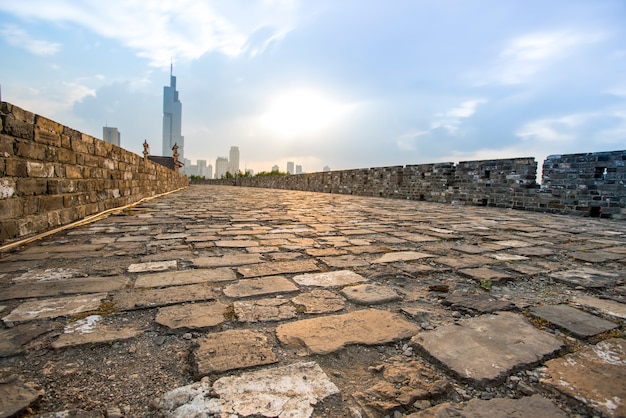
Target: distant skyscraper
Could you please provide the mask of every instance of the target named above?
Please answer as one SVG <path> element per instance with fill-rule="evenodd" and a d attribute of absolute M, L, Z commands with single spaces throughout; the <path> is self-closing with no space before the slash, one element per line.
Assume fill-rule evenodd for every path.
<path fill-rule="evenodd" d="M 275 165 L 273 166 L 271 171 L 274 172 L 279 172 L 279 166 L 277 165 Z"/>
<path fill-rule="evenodd" d="M 294 174 L 294 162 L 290 162 L 292 161 L 288 162 L 287 163 L 287 172 L 290 174 Z"/>
<path fill-rule="evenodd" d="M 207 166 L 206 164 L 206 160 L 197 160 L 198 172 L 198 176 L 208 178 L 206 174 L 206 170 Z"/>
<path fill-rule="evenodd" d="M 119 146 L 120 146 L 120 138 L 121 136 L 117 128 L 113 127 L 103 127 L 103 140 L 114 145 Z"/>
<path fill-rule="evenodd" d="M 330 167 L 328 166 L 324 166 L 323 168 L 323 172 L 327 172 L 331 171 Z"/>
<path fill-rule="evenodd" d="M 180 102 L 176 88 L 176 77 L 172 75 L 172 65 L 170 71 L 170 86 L 164 86 L 163 101 L 163 156 L 171 156 L 174 144 L 178 145 L 179 160 L 183 161 L 184 155 L 184 138 L 181 134 L 182 122 L 182 103 Z"/>
<path fill-rule="evenodd" d="M 228 170 L 231 174 L 236 175 L 239 171 L 239 148 L 236 146 L 231 146 L 229 154 L 229 170 Z"/>
<path fill-rule="evenodd" d="M 215 170 L 215 179 L 219 179 L 228 172 L 229 168 L 229 162 L 227 158 L 223 157 L 219 157 L 216 159 Z"/>
<path fill-rule="evenodd" d="M 303 170 L 302 172 L 302 166 L 300 165 L 296 165 L 295 168 L 295 174 L 302 174 Z"/>
<path fill-rule="evenodd" d="M 207 164 L 205 178 L 210 179 L 214 178 L 213 177 L 213 167 L 210 163 L 208 166 Z"/>

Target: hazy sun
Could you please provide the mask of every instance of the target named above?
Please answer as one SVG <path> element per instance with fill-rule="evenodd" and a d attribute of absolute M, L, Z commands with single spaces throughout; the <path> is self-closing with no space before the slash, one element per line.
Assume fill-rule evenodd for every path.
<path fill-rule="evenodd" d="M 337 102 L 319 91 L 312 89 L 295 89 L 279 94 L 270 101 L 268 109 L 261 117 L 261 122 L 277 134 L 287 137 L 292 137 L 316 132 L 328 126 L 337 120 L 346 110 L 347 106 Z"/>

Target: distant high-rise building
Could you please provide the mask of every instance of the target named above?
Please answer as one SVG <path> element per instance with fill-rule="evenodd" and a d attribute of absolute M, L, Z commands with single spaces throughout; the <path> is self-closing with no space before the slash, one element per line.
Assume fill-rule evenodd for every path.
<path fill-rule="evenodd" d="M 279 166 L 277 165 L 275 165 L 273 166 L 271 171 L 274 172 L 279 172 Z"/>
<path fill-rule="evenodd" d="M 120 138 L 121 136 L 117 128 L 113 127 L 103 127 L 103 140 L 114 145 L 119 146 L 120 146 Z"/>
<path fill-rule="evenodd" d="M 302 174 L 303 170 L 302 172 L 302 166 L 300 165 L 296 165 L 295 170 L 295 174 Z"/>
<path fill-rule="evenodd" d="M 203 176 L 208 179 L 212 179 L 213 177 L 213 167 L 210 163 L 206 168 L 206 174 Z"/>
<path fill-rule="evenodd" d="M 327 172 L 331 171 L 330 167 L 328 166 L 324 166 L 323 168 L 323 172 Z"/>
<path fill-rule="evenodd" d="M 231 174 L 236 175 L 239 171 L 239 148 L 236 146 L 231 146 L 229 154 L 229 170 L 228 170 Z"/>
<path fill-rule="evenodd" d="M 216 159 L 215 170 L 215 179 L 219 179 L 229 171 L 229 162 L 227 158 L 223 157 L 219 157 Z"/>
<path fill-rule="evenodd" d="M 288 162 L 287 163 L 287 172 L 290 174 L 294 174 L 294 162 L 290 162 L 292 161 Z"/>
<path fill-rule="evenodd" d="M 206 160 L 197 160 L 198 174 L 198 176 L 202 177 L 206 177 Z"/>
<path fill-rule="evenodd" d="M 182 104 L 179 99 L 178 92 L 176 89 L 176 77 L 172 75 L 172 65 L 170 71 L 170 86 L 164 86 L 163 97 L 163 156 L 171 156 L 174 144 L 177 144 L 178 148 L 179 160 L 183 161 L 184 155 L 184 138 L 181 134 L 182 124 Z"/>

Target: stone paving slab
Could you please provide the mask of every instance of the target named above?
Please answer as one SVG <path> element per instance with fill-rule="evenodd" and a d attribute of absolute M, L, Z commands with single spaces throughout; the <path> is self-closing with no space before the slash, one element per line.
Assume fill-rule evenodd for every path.
<path fill-rule="evenodd" d="M 591 263 L 602 263 L 608 261 L 624 260 L 625 256 L 621 254 L 611 253 L 603 250 L 601 251 L 575 252 L 569 253 L 569 255 L 575 259 Z"/>
<path fill-rule="evenodd" d="M 194 266 L 198 268 L 224 267 L 237 266 L 260 263 L 262 262 L 261 258 L 259 254 L 238 254 L 234 255 L 229 255 L 210 257 L 203 257 L 195 258 L 191 260 Z"/>
<path fill-rule="evenodd" d="M 214 269 L 203 269 L 183 270 L 168 272 L 145 274 L 140 275 L 135 282 L 134 288 L 159 287 L 163 287 L 190 284 L 214 282 L 232 281 L 237 279 L 235 272 L 229 268 L 216 268 Z"/>
<path fill-rule="evenodd" d="M 551 401 L 539 395 L 534 395 L 529 397 L 525 397 L 518 399 L 509 399 L 497 398 L 489 400 L 473 399 L 466 403 L 456 404 L 446 402 L 419 412 L 410 414 L 405 418 L 454 418 L 458 417 L 477 418 L 564 418 L 568 416 Z"/>
<path fill-rule="evenodd" d="M 618 274 L 606 272 L 589 268 L 581 268 L 577 269 L 562 271 L 550 274 L 550 277 L 557 281 L 574 286 L 580 286 L 591 289 L 594 288 L 604 288 L 613 286 L 617 283 L 619 276 Z"/>
<path fill-rule="evenodd" d="M 72 315 L 84 312 L 97 310 L 101 305 L 102 301 L 107 298 L 107 293 L 96 293 L 94 294 L 69 296 L 45 299 L 46 300 L 32 300 L 22 303 L 1 320 L 5 322 L 20 322 L 46 318 L 51 318 Z"/>
<path fill-rule="evenodd" d="M 26 409 L 41 397 L 43 396 L 44 392 L 43 390 L 35 388 L 35 384 L 31 383 L 26 384 L 16 377 L 11 377 L 7 379 L 3 378 L 0 382 L 0 418 L 11 417 Z"/>
<path fill-rule="evenodd" d="M 618 324 L 611 322 L 566 305 L 551 305 L 547 306 L 531 308 L 530 313 L 534 316 L 541 318 L 559 327 L 580 338 L 587 338 L 619 327 Z"/>
<path fill-rule="evenodd" d="M 19 299 L 31 298 L 47 296 L 56 296 L 74 294 L 97 293 L 114 291 L 122 289 L 129 283 L 129 279 L 121 276 L 117 277 L 98 277 L 78 278 L 54 281 L 34 282 L 18 283 L 0 292 L 0 300 Z"/>
<path fill-rule="evenodd" d="M 498 262 L 492 258 L 484 256 L 478 255 L 467 255 L 469 256 L 453 257 L 443 257 L 434 259 L 434 262 L 458 269 L 465 268 L 475 267 Z"/>
<path fill-rule="evenodd" d="M 57 349 L 87 344 L 93 344 L 110 343 L 129 339 L 138 336 L 142 331 L 131 327 L 118 328 L 114 326 L 101 324 L 102 318 L 100 315 L 92 315 L 66 325 L 63 333 L 51 344 L 52 348 Z"/>
<path fill-rule="evenodd" d="M 342 256 L 337 256 L 321 257 L 320 260 L 324 263 L 331 267 L 336 268 L 350 268 L 355 267 L 366 266 L 370 264 L 370 260 L 366 257 L 362 255 L 357 256 L 355 255 L 346 255 Z"/>
<path fill-rule="evenodd" d="M 275 298 L 257 299 L 253 301 L 237 301 L 233 303 L 235 313 L 239 322 L 245 323 L 278 321 L 295 318 L 297 315 L 296 308 L 291 304 L 290 300 L 280 297 Z"/>
<path fill-rule="evenodd" d="M 113 301 L 119 310 L 130 310 L 171 305 L 179 303 L 195 301 L 204 301 L 215 300 L 217 295 L 215 289 L 204 284 L 191 284 L 193 285 L 174 286 L 161 289 L 137 289 L 133 291 L 120 291 L 113 296 Z"/>
<path fill-rule="evenodd" d="M 264 263 L 256 265 L 238 267 L 237 271 L 245 278 L 276 275 L 279 274 L 296 273 L 312 271 L 317 271 L 320 270 L 314 260 L 298 260 L 296 261 L 291 261 L 268 263 Z"/>
<path fill-rule="evenodd" d="M 330 313 L 342 310 L 345 305 L 345 299 L 339 295 L 324 289 L 314 289 L 307 293 L 302 293 L 292 299 L 292 303 L 302 312 L 308 314 Z"/>
<path fill-rule="evenodd" d="M 170 260 L 168 261 L 160 261 L 148 262 L 132 264 L 128 267 L 128 272 L 131 273 L 156 272 L 170 270 L 177 270 L 177 260 Z"/>
<path fill-rule="evenodd" d="M 412 336 L 420 329 L 414 324 L 405 320 L 402 316 L 386 311 L 371 309 L 366 309 L 339 315 L 333 315 L 297 321 L 279 325 L 276 330 L 276 334 L 281 343 L 288 348 L 306 348 L 310 354 L 327 354 L 340 349 L 349 344 L 363 344 L 367 345 L 382 344 L 407 338 Z"/>
<path fill-rule="evenodd" d="M 260 242 L 250 240 L 222 240 L 214 242 L 216 246 L 222 248 L 237 248 L 258 247 Z"/>
<path fill-rule="evenodd" d="M 482 267 L 480 268 L 474 268 L 462 269 L 458 272 L 478 281 L 491 281 L 494 283 L 501 283 L 513 279 L 513 277 L 505 273 L 490 269 L 488 268 Z"/>
<path fill-rule="evenodd" d="M 401 261 L 410 261 L 419 260 L 425 258 L 435 257 L 434 255 L 430 254 L 412 251 L 400 251 L 385 254 L 379 258 L 372 261 L 372 263 L 391 263 Z"/>
<path fill-rule="evenodd" d="M 512 369 L 537 362 L 562 348 L 563 342 L 548 333 L 537 330 L 522 317 L 513 313 L 501 312 L 496 315 L 484 315 L 421 333 L 412 338 L 411 342 L 419 347 L 458 375 L 463 378 L 486 383 L 490 381 L 502 378 Z"/>
<path fill-rule="evenodd" d="M 203 338 L 198 340 L 198 347 L 194 352 L 194 359 L 198 376 L 203 376 L 210 374 L 275 363 L 278 361 L 267 338 L 264 334 L 247 330 L 229 330 L 221 332 L 210 334 Z"/>
<path fill-rule="evenodd" d="M 553 359 L 545 363 L 547 370 L 542 383 L 572 397 L 581 400 L 599 411 L 612 417 L 626 417 L 626 362 L 626 340 L 613 338 L 608 340 L 598 342 L 595 346 L 586 347 L 574 353 L 568 354 L 561 358 Z"/>
<path fill-rule="evenodd" d="M 626 304 L 610 300 L 602 299 L 585 295 L 573 297 L 572 304 L 596 311 L 597 311 L 601 314 L 618 319 L 626 320 Z"/>
<path fill-rule="evenodd" d="M 225 315 L 229 306 L 219 302 L 201 302 L 170 306 L 160 308 L 155 318 L 155 322 L 171 329 L 198 329 L 216 326 L 221 324 L 226 321 Z"/>
<path fill-rule="evenodd" d="M 473 294 L 462 294 L 457 293 L 447 296 L 442 302 L 444 305 L 451 306 L 451 308 L 459 310 L 468 310 L 483 313 L 492 313 L 498 311 L 506 311 L 514 308 L 514 304 L 510 301 L 496 299 L 485 293 Z"/>
<path fill-rule="evenodd" d="M 244 373 L 239 376 L 228 376 L 220 378 L 211 386 L 207 380 L 173 390 L 165 394 L 158 404 L 159 411 L 167 416 L 185 417 L 216 416 L 245 416 L 306 418 L 312 416 L 314 406 L 329 397 L 341 393 L 319 366 L 313 362 L 299 362 L 285 366 Z"/>
<path fill-rule="evenodd" d="M 360 284 L 362 285 L 347 286 L 341 290 L 341 294 L 347 298 L 351 302 L 362 305 L 371 305 L 380 304 L 398 301 L 403 298 L 388 286 L 373 284 Z"/>
<path fill-rule="evenodd" d="M 299 289 L 295 284 L 283 276 L 271 276 L 255 279 L 245 279 L 227 286 L 222 290 L 225 296 L 233 298 L 240 298 L 281 293 L 290 293 L 298 291 Z"/>
<path fill-rule="evenodd" d="M 293 280 L 301 286 L 334 287 L 345 286 L 365 282 L 366 280 L 364 277 L 350 270 L 337 270 L 339 271 L 303 274 L 294 276 Z"/>
<path fill-rule="evenodd" d="M 5 329 L 0 329 L 0 357 L 6 357 L 20 354 L 24 352 L 24 345 L 28 343 L 37 337 L 56 328 L 52 323 L 30 323 L 20 324 L 11 328 Z"/>

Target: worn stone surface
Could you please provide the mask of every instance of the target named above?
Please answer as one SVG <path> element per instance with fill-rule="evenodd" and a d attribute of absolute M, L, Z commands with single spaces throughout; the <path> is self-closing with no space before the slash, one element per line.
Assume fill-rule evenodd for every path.
<path fill-rule="evenodd" d="M 66 294 L 93 293 L 107 292 L 121 289 L 129 283 L 128 279 L 124 277 L 92 277 L 88 278 L 76 278 L 69 280 L 56 281 L 30 282 L 18 283 L 0 292 L 0 300 L 18 299 L 47 296 L 58 296 Z"/>
<path fill-rule="evenodd" d="M 39 398 L 43 395 L 44 391 L 40 389 L 36 389 L 34 384 L 26 384 L 16 377 L 3 378 L 0 382 L 0 417 L 5 418 L 14 416 L 27 408 Z"/>
<path fill-rule="evenodd" d="M 199 347 L 193 352 L 197 375 L 202 376 L 209 374 L 275 363 L 278 361 L 267 338 L 264 334 L 247 330 L 230 330 L 209 334 L 198 341 Z"/>
<path fill-rule="evenodd" d="M 551 401 L 539 395 L 534 395 L 529 397 L 523 397 L 519 399 L 507 399 L 497 398 L 489 400 L 473 399 L 465 404 L 455 404 L 447 402 L 425 410 L 408 415 L 407 418 L 452 418 L 456 417 L 489 418 L 525 418 L 529 417 L 538 418 L 565 418 L 568 416 Z"/>
<path fill-rule="evenodd" d="M 294 276 L 293 280 L 297 283 L 303 286 L 334 287 L 344 286 L 363 282 L 367 280 L 360 275 L 350 270 L 339 270 L 339 271 L 316 273 L 303 274 Z"/>
<path fill-rule="evenodd" d="M 71 315 L 89 311 L 94 311 L 99 308 L 103 300 L 107 297 L 107 293 L 97 293 L 93 294 L 61 297 L 40 300 L 34 300 L 23 302 L 8 315 L 3 318 L 3 321 L 19 322 L 45 318 L 50 318 Z"/>
<path fill-rule="evenodd" d="M 273 417 L 310 417 L 313 412 L 313 407 L 330 396 L 339 394 L 339 390 L 318 365 L 313 362 L 299 362 L 284 366 L 245 373 L 240 376 L 229 376 L 218 379 L 212 386 L 206 381 L 175 389 L 165 394 L 158 404 L 160 412 L 168 416 L 250 416 Z"/>
<path fill-rule="evenodd" d="M 550 275 L 554 280 L 575 286 L 581 286 L 587 288 L 602 288 L 615 285 L 619 277 L 618 274 L 606 272 L 585 267 L 577 269 L 562 271 L 553 273 Z"/>
<path fill-rule="evenodd" d="M 67 347 L 88 344 L 110 343 L 129 339 L 137 336 L 142 331 L 128 327 L 118 328 L 112 325 L 106 325 L 102 324 L 102 317 L 98 315 L 91 315 L 83 319 L 78 320 L 69 324 L 65 327 L 64 332 L 51 344 L 52 348 L 59 349 Z"/>
<path fill-rule="evenodd" d="M 296 273 L 320 270 L 314 260 L 298 260 L 296 261 L 289 261 L 270 263 L 266 263 L 250 266 L 238 267 L 237 271 L 246 278 L 291 273 Z"/>
<path fill-rule="evenodd" d="M 160 287 L 189 284 L 211 282 L 219 282 L 236 280 L 237 276 L 233 270 L 229 268 L 217 268 L 213 269 L 204 269 L 182 270 L 177 271 L 147 274 L 143 274 L 138 277 L 134 285 L 135 288 L 148 287 Z"/>
<path fill-rule="evenodd" d="M 216 290 L 204 284 L 191 284 L 193 285 L 176 286 L 159 289 L 136 289 L 132 291 L 120 291 L 114 295 L 113 300 L 119 310 L 129 310 L 170 305 L 184 302 L 216 300 Z"/>
<path fill-rule="evenodd" d="M 128 273 L 159 272 L 157 271 L 175 270 L 177 269 L 177 260 L 172 260 L 168 261 L 160 261 L 141 263 L 131 264 L 128 268 Z"/>
<path fill-rule="evenodd" d="M 574 353 L 568 354 L 562 358 L 557 358 L 546 362 L 547 371 L 542 383 L 570 396 L 581 400 L 599 411 L 610 416 L 619 417 L 626 416 L 626 384 L 626 340 L 615 338 L 599 342 L 594 346 L 586 347 Z"/>
<path fill-rule="evenodd" d="M 618 327 L 619 325 L 582 311 L 567 305 L 552 305 L 532 308 L 530 311 L 532 315 L 548 321 L 580 338 L 586 338 Z"/>
<path fill-rule="evenodd" d="M 596 298 L 591 296 L 584 295 L 573 297 L 572 304 L 596 311 L 603 315 L 619 319 L 626 319 L 626 304 L 610 300 Z"/>
<path fill-rule="evenodd" d="M 291 293 L 299 290 L 295 284 L 283 276 L 271 276 L 255 279 L 245 279 L 229 285 L 223 289 L 224 295 L 233 298 L 241 298 L 279 293 Z"/>
<path fill-rule="evenodd" d="M 362 305 L 379 304 L 397 301 L 402 299 L 402 297 L 389 287 L 384 285 L 370 284 L 359 284 L 361 285 L 347 286 L 341 290 L 341 294 L 345 296 L 350 301 Z"/>
<path fill-rule="evenodd" d="M 202 303 L 193 303 L 164 307 L 160 308 L 155 318 L 155 322 L 172 329 L 179 329 L 183 328 L 196 329 L 216 326 L 226 321 L 225 315 L 229 306 L 219 302 L 204 302 Z"/>
<path fill-rule="evenodd" d="M 451 370 L 463 378 L 484 382 L 504 377 L 512 368 L 534 363 L 562 348 L 563 344 L 559 339 L 547 333 L 537 330 L 522 317 L 514 313 L 502 312 L 497 315 L 484 315 L 459 322 L 458 324 L 444 326 L 432 331 L 422 332 L 411 339 L 411 341 Z"/>
<path fill-rule="evenodd" d="M 230 255 L 227 255 L 211 257 L 203 257 L 195 258 L 191 260 L 194 266 L 198 268 L 223 267 L 230 266 L 238 266 L 259 263 L 262 261 L 259 254 L 234 254 Z"/>
<path fill-rule="evenodd" d="M 411 251 L 401 251 L 397 252 L 387 253 L 371 262 L 376 263 L 389 263 L 401 261 L 408 261 L 421 260 L 419 259 L 434 257 L 434 255 L 419 252 Z"/>
<path fill-rule="evenodd" d="M 29 323 L 20 324 L 11 328 L 5 329 L 0 329 L 0 357 L 6 357 L 20 354 L 25 351 L 24 345 L 41 335 L 46 333 L 54 329 L 54 325 L 50 323 L 41 323 L 27 322 Z"/>
<path fill-rule="evenodd" d="M 255 322 L 278 321 L 296 317 L 296 309 L 288 299 L 280 298 L 268 298 L 266 299 L 259 299 L 252 301 L 237 301 L 233 304 L 235 313 L 239 322 Z"/>
<path fill-rule="evenodd" d="M 495 283 L 500 283 L 512 279 L 512 276 L 492 269 L 482 267 L 480 268 L 473 268 L 463 269 L 459 270 L 460 273 L 470 277 L 478 281 L 491 281 Z"/>
<path fill-rule="evenodd" d="M 309 314 L 330 313 L 342 310 L 345 305 L 345 299 L 339 295 L 330 291 L 323 289 L 314 289 L 309 292 L 300 294 L 292 299 L 292 301 L 296 308 L 302 307 L 303 312 Z"/>
<path fill-rule="evenodd" d="M 472 294 L 454 293 L 444 299 L 443 303 L 455 309 L 476 311 L 482 313 L 490 313 L 498 311 L 503 311 L 510 310 L 514 307 L 513 303 L 509 301 L 496 299 L 485 293 Z"/>
<path fill-rule="evenodd" d="M 410 337 L 418 331 L 418 327 L 414 324 L 403 319 L 400 315 L 381 310 L 367 309 L 340 315 L 335 315 L 297 321 L 284 324 L 277 327 L 276 333 L 281 343 L 287 347 L 299 347 L 306 348 L 311 354 L 327 354 L 337 350 L 349 344 L 382 344 Z"/>

